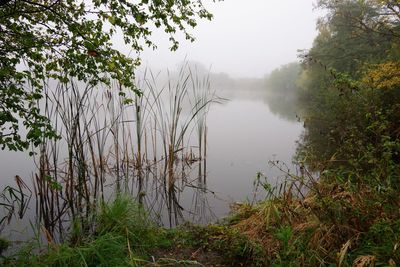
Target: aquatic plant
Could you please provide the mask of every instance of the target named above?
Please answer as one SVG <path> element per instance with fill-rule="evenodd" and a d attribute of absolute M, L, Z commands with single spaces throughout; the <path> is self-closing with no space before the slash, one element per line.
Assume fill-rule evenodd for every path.
<path fill-rule="evenodd" d="M 53 128 L 57 130 L 59 139 L 49 139 L 44 136 L 35 158 L 37 170 L 33 178 L 33 187 L 37 216 L 35 222 L 40 228 L 49 243 L 62 242 L 69 239 L 74 230 L 91 234 L 95 231 L 96 215 L 100 203 L 123 192 L 135 196 L 138 202 L 146 207 L 156 219 L 166 208 L 170 227 L 182 222 L 184 209 L 179 202 L 179 192 L 186 187 L 190 190 L 205 190 L 204 186 L 189 186 L 193 179 L 186 179 L 195 163 L 203 161 L 204 165 L 197 168 L 205 174 L 206 140 L 206 118 L 209 105 L 219 100 L 210 89 L 210 84 L 207 78 L 199 78 L 187 65 L 183 65 L 177 74 L 169 73 L 165 86 L 158 86 L 159 80 L 156 75 L 146 70 L 142 78 L 137 80 L 137 88 L 141 89 L 141 94 L 128 91 L 116 83 L 112 87 L 106 86 L 100 87 L 73 81 L 66 83 L 56 83 L 50 80 L 44 83 L 46 99 L 38 104 L 43 106 L 45 116 L 51 119 Z M 198 145 L 191 136 L 196 127 Z M 22 200 L 23 209 L 26 209 L 26 199 Z M 205 178 L 200 173 L 198 179 Z M 199 148 L 196 154 L 194 147 Z"/>

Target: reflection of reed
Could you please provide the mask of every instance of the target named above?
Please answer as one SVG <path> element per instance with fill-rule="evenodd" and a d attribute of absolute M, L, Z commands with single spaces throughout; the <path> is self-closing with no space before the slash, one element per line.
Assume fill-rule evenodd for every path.
<path fill-rule="evenodd" d="M 208 195 L 207 182 L 206 184 L 207 179 L 206 158 L 204 158 L 203 162 L 200 162 L 198 166 L 198 171 L 197 184 L 194 191 L 192 198 L 192 221 L 195 221 L 197 223 L 203 224 L 208 222 L 216 217 L 212 212 L 212 209 L 209 207 L 207 193 Z"/>
<path fill-rule="evenodd" d="M 28 208 L 30 200 L 32 196 L 32 192 L 28 186 L 23 181 L 20 176 L 16 175 L 15 178 L 16 187 L 6 186 L 0 194 L 0 206 L 3 210 L 4 214 L 1 214 L 0 221 L 0 234 L 6 225 L 6 224 L 10 224 L 11 220 L 16 213 L 18 217 L 22 219 L 26 212 Z"/>
<path fill-rule="evenodd" d="M 187 66 L 181 69 L 175 81 L 170 79 L 164 87 L 158 87 L 156 83 L 157 78 L 149 72 L 136 84 L 142 91 L 143 95 L 122 94 L 119 86 L 107 87 L 104 92 L 92 86 L 79 84 L 73 81 L 66 84 L 60 84 L 53 88 L 46 83 L 46 95 L 44 112 L 51 119 L 61 138 L 56 140 L 44 137 L 37 162 L 37 172 L 34 178 L 34 186 L 38 220 L 51 240 L 63 240 L 67 232 L 74 228 L 73 233 L 94 230 L 95 212 L 100 202 L 122 192 L 128 192 L 137 196 L 138 202 L 146 206 L 159 220 L 174 226 L 187 219 L 194 219 L 194 215 L 207 217 L 206 159 L 207 149 L 207 135 L 206 118 L 210 103 L 218 101 L 210 89 L 209 79 L 198 79 Z M 193 197 L 193 204 L 183 203 L 188 199 L 188 190 Z M 197 137 L 192 139 L 192 133 L 196 133 Z"/>
<path fill-rule="evenodd" d="M 198 223 L 206 223 L 216 218 L 208 204 L 208 198 L 213 192 L 207 189 L 205 182 L 204 165 L 204 160 L 198 160 L 196 161 L 180 161 L 174 166 L 181 168 L 185 172 L 176 172 L 177 180 L 170 190 L 168 187 L 168 181 L 161 176 L 166 176 L 169 174 L 164 172 L 164 167 L 162 162 L 152 166 L 151 171 L 145 172 L 147 182 L 144 185 L 144 190 L 146 193 L 144 197 L 144 203 L 153 216 L 153 219 L 159 223 L 173 227 L 178 225 L 187 220 Z"/>

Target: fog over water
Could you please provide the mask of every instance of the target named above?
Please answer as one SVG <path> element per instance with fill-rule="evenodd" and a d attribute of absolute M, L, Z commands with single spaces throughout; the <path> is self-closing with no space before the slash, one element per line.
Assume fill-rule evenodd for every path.
<path fill-rule="evenodd" d="M 199 62 L 208 67 L 214 72 L 224 72 L 235 77 L 261 77 L 275 68 L 297 59 L 298 49 L 307 49 L 311 47 L 314 38 L 317 34 L 316 23 L 319 11 L 313 9 L 314 0 L 250 0 L 246 1 L 232 0 L 214 3 L 205 0 L 204 3 L 214 15 L 214 19 L 210 21 L 203 20 L 199 22 L 197 27 L 190 31 L 196 37 L 196 41 L 191 43 L 183 38 L 179 38 L 181 44 L 177 52 L 169 52 L 170 44 L 168 40 L 168 35 L 155 29 L 153 39 L 159 48 L 155 51 L 147 49 L 141 54 L 143 65 L 161 69 L 173 68 L 186 57 L 189 60 Z"/>
<path fill-rule="evenodd" d="M 291 161 L 296 149 L 296 143 L 303 129 L 302 124 L 290 119 L 296 114 L 281 116 L 268 106 L 265 96 L 266 90 L 263 77 L 277 67 L 297 60 L 298 49 L 309 49 L 317 32 L 315 28 L 318 12 L 313 12 L 313 0 L 251 0 L 245 1 L 227 0 L 214 3 L 208 1 L 204 3 L 214 15 L 213 21 L 199 21 L 198 27 L 190 31 L 197 39 L 193 44 L 178 35 L 180 46 L 176 52 L 171 52 L 167 34 L 155 29 L 152 39 L 158 46 L 157 50 L 146 49 L 139 55 L 142 60 L 142 69 L 160 70 L 165 77 L 169 77 L 165 70 L 176 71 L 183 61 L 198 62 L 196 74 L 201 78 L 208 75 L 211 81 L 211 87 L 224 101 L 211 107 L 207 117 L 207 164 L 203 174 L 198 177 L 195 171 L 202 167 L 193 167 L 190 172 L 192 181 L 204 176 L 203 186 L 198 188 L 194 184 L 182 185 L 180 204 L 186 212 L 203 205 L 209 208 L 210 217 L 199 213 L 200 219 L 192 219 L 196 222 L 205 223 L 227 215 L 230 203 L 252 199 L 253 193 L 253 181 L 258 172 L 262 172 L 274 186 L 282 173 L 268 165 L 268 160 L 279 160 L 288 164 L 294 170 Z M 0 151 L 0 188 L 14 184 L 13 176 L 18 175 L 29 183 L 36 172 L 35 165 L 27 153 L 11 153 L 7 151 Z M 116 46 L 125 52 L 130 53 L 115 40 Z M 137 78 L 143 77 L 142 71 L 138 71 Z M 185 219 L 192 215 L 190 211 Z M 32 208 L 30 212 L 35 211 L 31 202 Z"/>

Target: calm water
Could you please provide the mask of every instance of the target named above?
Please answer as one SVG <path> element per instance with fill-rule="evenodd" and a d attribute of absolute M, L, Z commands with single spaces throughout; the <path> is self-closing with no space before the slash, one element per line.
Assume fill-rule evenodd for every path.
<path fill-rule="evenodd" d="M 291 163 L 298 139 L 303 129 L 301 124 L 294 121 L 288 121 L 272 113 L 261 95 L 236 91 L 235 93 L 222 91 L 216 93 L 221 97 L 230 98 L 225 103 L 211 106 L 207 119 L 208 134 L 207 143 L 206 177 L 204 182 L 208 190 L 193 190 L 197 183 L 190 183 L 193 187 L 184 186 L 179 194 L 180 204 L 184 210 L 189 212 L 184 214 L 185 219 L 203 223 L 217 220 L 229 213 L 229 204 L 253 199 L 254 195 L 253 183 L 258 172 L 262 172 L 273 185 L 283 176 L 276 168 L 272 168 L 268 163 L 269 160 L 279 160 L 284 162 L 295 171 Z M 35 164 L 30 157 L 23 153 L 12 153 L 0 151 L 0 186 L 14 185 L 13 176 L 18 175 L 28 182 L 32 179 Z M 18 220 L 13 220 L 12 227 L 20 229 L 25 223 Z M 27 212 L 27 217 L 34 216 L 34 204 L 32 209 Z M 165 211 L 161 211 L 163 217 L 168 217 Z M 10 232 L 9 235 L 16 235 L 16 232 Z M 198 186 L 204 189 L 204 184 Z M 258 198 L 263 197 L 261 192 Z M 196 167 L 191 171 L 196 172 Z M 163 219 L 164 223 L 169 220 Z"/>
<path fill-rule="evenodd" d="M 297 123 L 283 120 L 270 112 L 268 106 L 260 100 L 236 96 L 224 105 L 214 106 L 211 110 L 208 120 L 209 133 L 208 178 L 208 186 L 226 201 L 214 201 L 215 211 L 218 217 L 226 215 L 228 204 L 234 201 L 242 201 L 253 198 L 253 184 L 257 172 L 262 172 L 267 176 L 272 184 L 283 174 L 268 164 L 268 160 L 281 160 L 291 165 L 292 157 L 295 151 L 295 142 L 298 138 L 302 130 L 302 126 Z"/>

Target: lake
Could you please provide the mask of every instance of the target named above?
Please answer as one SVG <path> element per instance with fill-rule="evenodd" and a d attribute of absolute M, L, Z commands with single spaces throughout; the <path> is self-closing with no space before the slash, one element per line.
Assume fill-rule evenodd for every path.
<path fill-rule="evenodd" d="M 172 227 L 187 220 L 197 223 L 209 223 L 228 215 L 231 203 L 258 200 L 265 196 L 261 189 L 256 195 L 254 189 L 254 182 L 258 172 L 266 176 L 272 185 L 280 184 L 285 174 L 269 164 L 271 160 L 283 162 L 292 172 L 296 171 L 291 161 L 296 149 L 296 142 L 303 130 L 302 125 L 295 120 L 288 120 L 278 114 L 273 114 L 270 110 L 263 94 L 258 91 L 235 90 L 233 91 L 225 90 L 216 91 L 217 95 L 226 100 L 210 105 L 206 120 L 207 129 L 206 142 L 206 156 L 200 160 L 186 166 L 175 164 L 176 168 L 184 169 L 185 177 L 181 177 L 174 187 L 173 206 L 164 195 L 159 182 L 155 182 L 157 174 L 157 170 L 150 175 L 145 175 L 144 184 L 139 189 L 134 179 L 130 183 L 130 193 L 135 194 L 143 192 L 142 202 L 149 208 L 161 224 Z M 30 185 L 35 171 L 35 165 L 39 164 L 38 156 L 34 164 L 31 158 L 24 153 L 17 153 L 0 151 L 0 179 L 1 187 L 9 186 L 15 186 L 14 177 L 17 175 Z M 7 236 L 14 240 L 21 239 L 32 232 L 27 221 L 35 215 L 34 197 L 23 220 L 13 219 L 11 225 L 4 230 Z M 106 195 L 112 195 L 114 183 L 109 183 L 105 188 Z"/>

